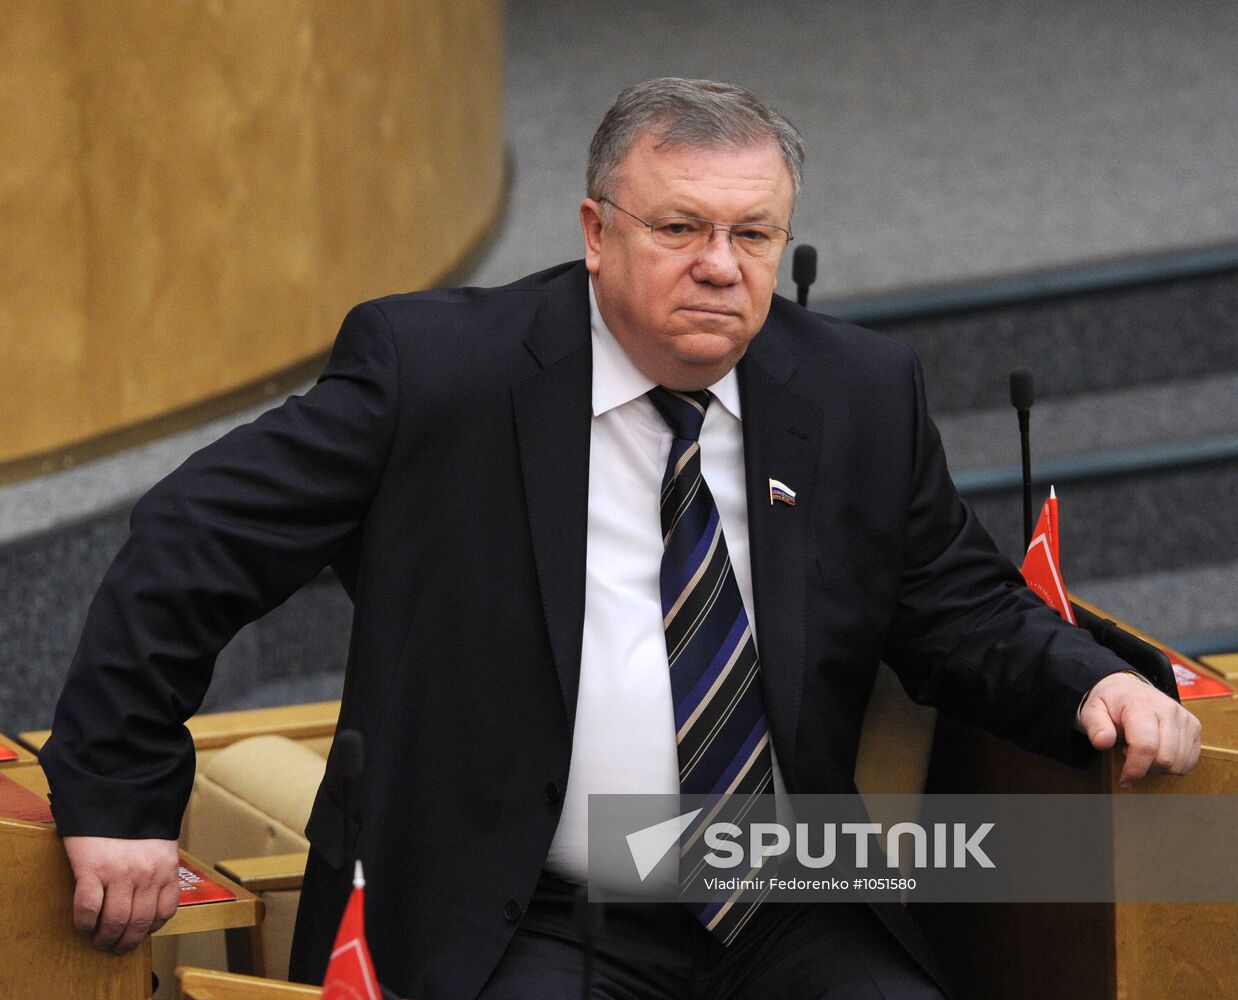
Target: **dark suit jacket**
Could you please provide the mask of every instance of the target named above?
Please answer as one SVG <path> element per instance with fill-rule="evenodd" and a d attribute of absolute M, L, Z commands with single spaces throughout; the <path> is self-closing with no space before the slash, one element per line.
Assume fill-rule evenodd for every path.
<path fill-rule="evenodd" d="M 380 975 L 393 990 L 427 999 L 472 997 L 497 962 L 532 892 L 555 829 L 569 771 L 583 622 L 591 367 L 586 271 L 576 262 L 501 288 L 440 291 L 378 299 L 349 313 L 319 384 L 193 456 L 136 504 L 130 536 L 94 600 L 43 757 L 62 833 L 175 837 L 194 774 L 191 742 L 181 723 L 202 701 L 216 653 L 240 627 L 280 602 L 329 563 L 336 567 L 356 607 L 340 723 L 364 734 L 367 762 L 350 801 L 329 778 L 319 792 L 307 830 L 312 846 L 293 972 L 321 976 L 358 853 L 366 864 L 369 939 Z M 765 705 L 787 786 L 796 793 L 850 791 L 861 721 L 879 658 L 893 665 L 911 695 L 1059 757 L 1071 756 L 1075 710 L 1091 684 L 1123 665 L 1032 597 L 952 488 L 913 355 L 897 343 L 775 299 L 767 322 L 739 365 L 757 631 Z M 796 507 L 768 503 L 770 476 L 798 491 Z"/>

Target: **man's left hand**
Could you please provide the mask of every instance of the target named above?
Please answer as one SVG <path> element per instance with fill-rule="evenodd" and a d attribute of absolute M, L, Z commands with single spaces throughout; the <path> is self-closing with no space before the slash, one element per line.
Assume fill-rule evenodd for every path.
<path fill-rule="evenodd" d="M 1111 749 L 1120 739 L 1125 746 L 1125 758 L 1119 781 L 1122 787 L 1128 787 L 1148 773 L 1185 774 L 1193 768 L 1199 756 L 1201 727 L 1198 719 L 1177 703 L 1147 683 L 1129 674 L 1117 673 L 1104 678 L 1093 687 L 1079 712 L 1079 723 L 1093 747 L 1099 750 Z"/>

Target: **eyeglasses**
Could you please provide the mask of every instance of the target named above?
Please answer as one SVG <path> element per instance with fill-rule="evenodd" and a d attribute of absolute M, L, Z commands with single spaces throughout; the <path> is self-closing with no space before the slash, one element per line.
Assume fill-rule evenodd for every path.
<path fill-rule="evenodd" d="M 778 255 L 793 238 L 789 230 L 769 224 L 759 223 L 743 223 L 727 225 L 693 217 L 675 216 L 661 217 L 649 222 L 642 219 L 618 205 L 609 198 L 604 197 L 599 199 L 631 218 L 649 230 L 656 245 L 676 251 L 697 253 L 708 246 L 716 230 L 726 231 L 730 245 L 743 255 L 754 258 L 765 258 Z"/>

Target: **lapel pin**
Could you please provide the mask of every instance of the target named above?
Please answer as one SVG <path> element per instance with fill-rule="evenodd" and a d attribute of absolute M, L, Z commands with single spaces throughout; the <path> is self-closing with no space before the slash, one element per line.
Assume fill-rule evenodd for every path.
<path fill-rule="evenodd" d="M 771 506 L 777 501 L 793 507 L 796 503 L 796 493 L 783 483 L 771 477 L 768 481 L 769 487 L 770 504 Z"/>

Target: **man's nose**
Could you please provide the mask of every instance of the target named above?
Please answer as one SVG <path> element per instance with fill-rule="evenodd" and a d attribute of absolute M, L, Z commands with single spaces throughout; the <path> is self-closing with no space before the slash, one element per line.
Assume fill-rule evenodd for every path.
<path fill-rule="evenodd" d="M 713 232 L 705 247 L 698 253 L 693 273 L 696 280 L 717 284 L 732 284 L 740 279 L 741 273 L 737 256 L 730 239 L 730 230 L 718 226 Z"/>

